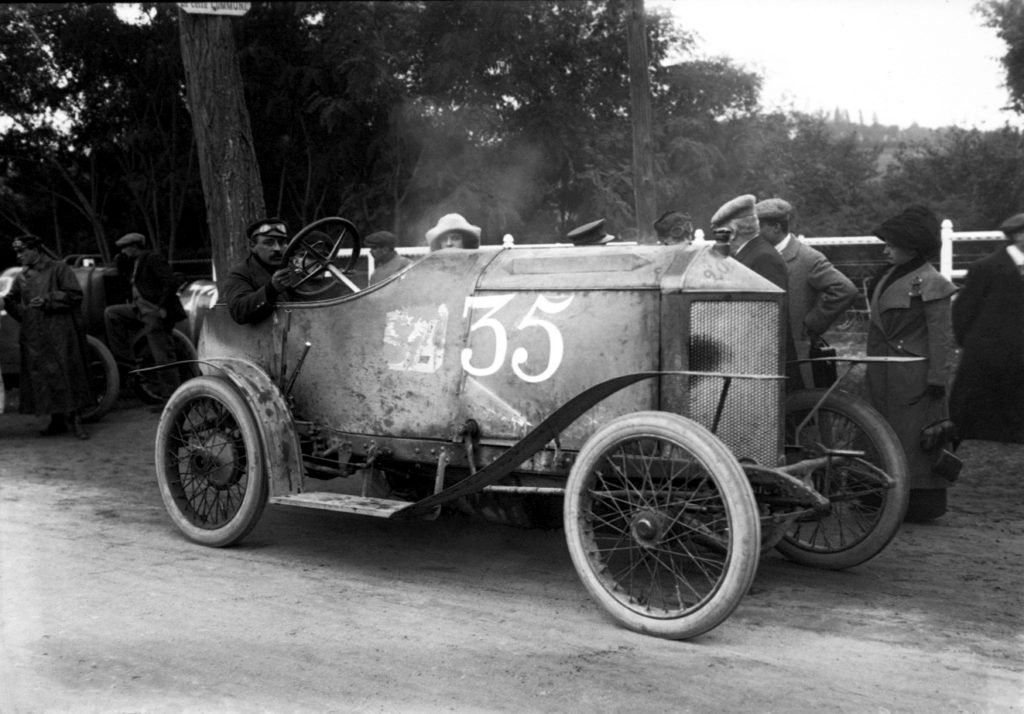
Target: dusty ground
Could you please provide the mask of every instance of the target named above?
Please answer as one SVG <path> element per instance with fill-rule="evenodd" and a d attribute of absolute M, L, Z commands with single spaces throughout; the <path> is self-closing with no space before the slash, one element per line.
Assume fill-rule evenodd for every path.
<path fill-rule="evenodd" d="M 1007 712 L 1024 711 L 1024 447 L 968 443 L 960 452 L 967 463 L 948 515 L 933 525 L 907 525 L 883 555 L 849 572 L 835 573 L 805 569 L 772 555 L 763 560 L 753 590 L 728 622 L 694 642 L 669 642 L 635 634 L 613 625 L 589 599 L 571 567 L 561 531 L 522 531 L 454 517 L 402 524 L 352 516 L 271 507 L 243 545 L 222 551 L 193 545 L 180 536 L 164 513 L 153 474 L 152 441 L 158 417 L 138 405 L 122 404 L 92 430 L 89 443 L 63 437 L 39 438 L 34 418 L 0 414 L 0 712 L 625 712 L 672 711 Z"/>

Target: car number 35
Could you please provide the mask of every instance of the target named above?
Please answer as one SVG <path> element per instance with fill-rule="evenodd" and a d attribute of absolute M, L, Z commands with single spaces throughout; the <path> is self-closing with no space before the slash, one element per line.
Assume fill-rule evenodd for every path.
<path fill-rule="evenodd" d="M 566 309 L 573 300 L 573 295 L 559 300 L 539 295 L 526 313 L 514 328 L 519 331 L 532 327 L 538 327 L 546 333 L 549 344 L 548 362 L 545 368 L 537 374 L 528 374 L 522 369 L 530 357 L 525 347 L 517 347 L 511 354 L 511 369 L 518 378 L 529 383 L 538 383 L 549 379 L 559 368 L 564 356 L 564 346 L 562 334 L 555 324 L 537 315 L 555 315 Z M 505 325 L 494 316 L 515 297 L 515 294 L 469 296 L 465 300 L 463 318 L 469 316 L 473 310 L 485 310 L 484 314 L 470 325 L 469 333 L 481 329 L 490 329 L 494 336 L 494 354 L 490 365 L 473 365 L 473 349 L 469 347 L 463 349 L 461 355 L 461 367 L 471 375 L 478 377 L 493 375 L 501 369 L 505 362 L 508 350 L 508 338 Z"/>

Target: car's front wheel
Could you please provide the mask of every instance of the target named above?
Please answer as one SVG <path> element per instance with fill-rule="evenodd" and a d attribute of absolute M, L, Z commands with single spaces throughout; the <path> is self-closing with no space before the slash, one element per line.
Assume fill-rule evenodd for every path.
<path fill-rule="evenodd" d="M 191 540 L 214 547 L 228 546 L 239 541 L 253 529 L 267 502 L 268 485 L 262 460 L 261 435 L 251 410 L 237 389 L 221 377 L 203 376 L 188 381 L 172 394 L 164 409 L 157 431 L 155 449 L 155 466 L 161 494 L 165 507 L 175 525 Z"/>
<path fill-rule="evenodd" d="M 569 475 L 564 502 L 564 525 L 571 558 L 587 590 L 617 622 L 635 631 L 671 639 L 685 639 L 697 636 L 721 624 L 738 606 L 755 577 L 759 556 L 760 526 L 757 505 L 748 481 L 738 461 L 718 438 L 694 421 L 666 412 L 640 412 L 615 419 L 597 431 L 583 446 Z"/>

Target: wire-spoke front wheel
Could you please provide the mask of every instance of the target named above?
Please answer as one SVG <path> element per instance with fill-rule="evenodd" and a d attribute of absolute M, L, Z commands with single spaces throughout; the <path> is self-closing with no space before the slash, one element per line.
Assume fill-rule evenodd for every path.
<path fill-rule="evenodd" d="M 617 622 L 634 631 L 672 639 L 696 637 L 722 623 L 734 611 L 752 583 L 758 565 L 760 529 L 757 507 L 747 478 L 737 460 L 720 440 L 692 420 L 664 412 L 640 412 L 615 419 L 597 431 L 582 447 L 568 479 L 563 516 L 568 546 L 574 564 L 587 590 Z"/>
<path fill-rule="evenodd" d="M 255 526 L 267 502 L 267 485 L 262 459 L 260 435 L 251 411 L 237 390 L 227 381 L 219 377 L 203 376 L 186 382 L 169 399 L 157 430 L 155 449 L 156 472 L 164 505 L 176 526 L 190 539 L 203 544 L 217 547 L 230 545 L 240 540 Z"/>

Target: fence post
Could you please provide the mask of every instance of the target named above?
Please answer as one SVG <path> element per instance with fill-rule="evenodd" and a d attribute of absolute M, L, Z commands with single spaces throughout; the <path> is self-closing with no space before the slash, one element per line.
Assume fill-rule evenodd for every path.
<path fill-rule="evenodd" d="M 950 280 L 952 279 L 953 263 L 953 225 L 950 219 L 944 219 L 941 224 L 940 272 L 945 277 Z"/>

